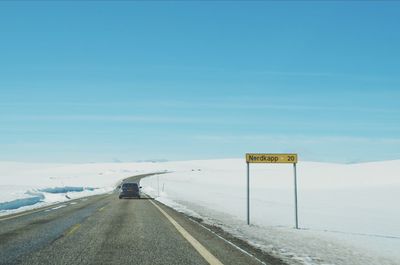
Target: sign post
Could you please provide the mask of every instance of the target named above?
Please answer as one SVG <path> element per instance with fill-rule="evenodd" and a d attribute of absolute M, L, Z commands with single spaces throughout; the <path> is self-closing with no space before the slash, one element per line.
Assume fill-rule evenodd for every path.
<path fill-rule="evenodd" d="M 295 195 L 294 193 L 295 203 L 295 227 L 296 229 L 300 228 L 298 226 L 298 207 L 297 202 L 298 204 L 297 199 L 297 176 L 296 163 L 293 164 L 294 168 L 294 184 L 295 190 L 294 188 Z"/>
<path fill-rule="evenodd" d="M 250 173 L 250 169 L 249 162 L 247 162 L 247 224 L 250 225 L 250 187 L 249 189 L 250 185 L 250 180 L 249 182 L 250 176 L 249 177 Z"/>
<path fill-rule="evenodd" d="M 272 164 L 277 163 L 286 163 L 293 164 L 294 170 L 294 192 L 295 206 L 294 204 L 295 212 L 295 228 L 298 229 L 298 212 L 297 189 L 297 174 L 296 165 L 298 161 L 298 157 L 297 154 L 268 154 L 250 153 L 246 153 L 247 173 L 247 224 L 250 225 L 250 163 L 268 163 Z"/>
<path fill-rule="evenodd" d="M 160 197 L 160 188 L 159 179 L 159 175 L 157 175 L 157 184 L 158 190 L 157 188 L 158 193 L 158 197 Z"/>

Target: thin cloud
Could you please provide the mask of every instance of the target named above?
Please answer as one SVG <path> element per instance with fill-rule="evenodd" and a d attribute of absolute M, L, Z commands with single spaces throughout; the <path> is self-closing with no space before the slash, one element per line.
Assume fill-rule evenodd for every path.
<path fill-rule="evenodd" d="M 140 115 L 90 115 L 80 114 L 74 115 L 3 115 L 0 115 L 0 121 L 4 122 L 27 121 L 40 121 L 63 122 L 109 122 L 132 123 L 167 124 L 213 125 L 217 127 L 221 125 L 244 126 L 253 126 L 258 128 L 267 119 L 266 118 L 229 115 L 213 115 L 213 117 L 203 116 L 190 116 L 156 115 L 152 116 Z M 285 130 L 294 127 L 299 130 L 303 129 L 309 131 L 310 129 L 327 130 L 338 130 L 338 121 L 334 122 L 327 120 L 315 122 L 314 120 L 296 120 L 288 117 L 280 119 L 268 119 L 269 126 L 274 126 L 274 128 Z M 388 124 L 384 122 L 377 121 L 373 122 L 349 121 L 340 121 L 340 131 L 366 130 L 371 131 L 399 131 L 400 129 L 397 123 Z"/>
<path fill-rule="evenodd" d="M 176 124 L 220 124 L 241 125 L 247 122 L 245 121 L 241 121 L 236 119 L 223 117 L 209 118 L 211 117 L 183 117 L 162 115 L 158 116 L 151 116 L 129 115 L 0 115 L 0 121 L 58 121 L 75 122 L 79 121 L 96 122 L 126 122 L 149 123 L 153 123 L 155 124 L 160 123 L 169 124 L 167 123 Z M 251 120 L 249 123 L 252 124 Z"/>
<path fill-rule="evenodd" d="M 307 77 L 326 77 L 337 76 L 338 74 L 326 72 L 300 72 L 282 71 L 255 71 L 252 73 L 262 75 L 286 76 L 291 76 L 302 77 L 300 76 Z"/>
<path fill-rule="evenodd" d="M 124 115 L 13 115 L 11 116 L 6 116 L 0 117 L 3 120 L 21 120 L 44 121 L 104 121 L 127 122 L 134 122 L 167 123 L 183 123 L 192 122 L 192 119 L 174 117 L 170 117 L 162 116 L 164 117 L 148 116 Z"/>
<path fill-rule="evenodd" d="M 319 72 L 315 71 L 315 72 L 309 71 L 311 72 L 295 71 L 279 71 L 257 70 L 248 71 L 244 73 L 250 74 L 267 76 L 286 77 L 301 77 L 310 78 L 314 77 L 342 79 L 349 79 L 367 81 L 389 81 L 391 82 L 396 81 L 400 81 L 397 75 L 373 75 L 366 73 L 367 74 L 345 73 L 323 72 Z"/>
<path fill-rule="evenodd" d="M 248 99 L 247 100 L 237 101 L 215 100 L 207 100 L 194 102 L 174 100 L 147 100 L 135 102 L 100 102 L 96 103 L 80 102 L 56 102 L 48 103 L 40 102 L 34 103 L 30 102 L 2 103 L 0 101 L 0 106 L 8 107 L 31 106 L 67 106 L 90 107 L 119 107 L 123 106 L 127 107 L 131 106 L 149 109 L 157 108 L 158 109 L 166 108 L 171 109 L 222 109 L 259 110 L 273 110 L 296 111 L 319 111 L 342 112 L 376 113 L 400 113 L 400 109 L 371 107 L 343 106 L 312 105 L 306 104 L 280 104 L 262 103 L 259 98 L 253 101 Z"/>
<path fill-rule="evenodd" d="M 205 134 L 203 135 L 194 135 L 192 139 L 205 141 L 226 142 L 268 142 L 276 144 L 288 143 L 293 142 L 305 144 L 332 143 L 342 143 L 346 142 L 357 143 L 372 143 L 393 144 L 397 145 L 400 144 L 400 138 L 382 138 L 364 137 L 336 136 L 289 136 L 267 135 L 215 135 Z"/>

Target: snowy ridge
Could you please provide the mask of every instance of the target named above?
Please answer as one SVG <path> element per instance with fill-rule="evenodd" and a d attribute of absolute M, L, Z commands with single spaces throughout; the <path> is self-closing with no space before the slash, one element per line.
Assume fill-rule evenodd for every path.
<path fill-rule="evenodd" d="M 88 196 L 93 195 L 99 193 L 93 192 L 97 188 L 83 187 L 73 187 L 65 186 L 67 187 L 62 187 L 44 188 L 36 190 L 29 190 L 20 196 L 24 198 L 15 199 L 10 201 L 0 202 L 0 211 L 14 210 L 25 207 L 47 202 L 59 202 L 70 199 L 73 197 Z M 58 194 L 60 196 L 52 195 L 54 194 Z M 88 190 L 90 192 L 84 192 Z M 93 194 L 90 193 L 92 190 Z"/>
<path fill-rule="evenodd" d="M 82 192 L 86 190 L 91 191 L 93 191 L 97 188 L 83 187 L 76 187 L 64 186 L 66 187 L 62 187 L 44 188 L 39 190 L 39 191 L 49 193 L 60 193 L 77 192 Z"/>

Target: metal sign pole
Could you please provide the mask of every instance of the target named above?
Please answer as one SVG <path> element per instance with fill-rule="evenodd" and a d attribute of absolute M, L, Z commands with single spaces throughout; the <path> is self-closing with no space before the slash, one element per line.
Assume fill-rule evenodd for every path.
<path fill-rule="evenodd" d="M 298 226 L 298 209 L 297 192 L 297 176 L 296 167 L 296 163 L 292 164 L 294 165 L 294 191 L 295 195 L 294 193 L 295 199 L 295 227 L 296 229 L 300 228 Z"/>
<path fill-rule="evenodd" d="M 159 175 L 157 175 L 157 184 L 158 190 L 157 188 L 158 192 L 158 198 L 160 195 L 160 190 L 159 179 Z"/>
<path fill-rule="evenodd" d="M 247 224 L 250 225 L 250 197 L 249 199 L 250 195 L 250 189 L 249 184 L 250 186 L 249 177 L 250 171 L 249 167 L 249 163 L 247 161 Z"/>

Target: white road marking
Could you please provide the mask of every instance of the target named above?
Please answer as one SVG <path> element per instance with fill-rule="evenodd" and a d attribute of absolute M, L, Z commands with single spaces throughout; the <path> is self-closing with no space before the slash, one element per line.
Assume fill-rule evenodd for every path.
<path fill-rule="evenodd" d="M 55 205 L 49 205 L 47 206 L 40 207 L 36 210 L 32 210 L 24 211 L 18 214 L 10 215 L 12 216 L 5 215 L 5 217 L 0 217 L 0 222 L 16 218 L 23 216 L 32 214 L 40 212 L 47 212 L 51 210 L 50 208 L 54 206 Z M 82 201 L 86 201 L 87 199 L 88 198 L 85 198 L 81 199 L 78 200 Z M 96 196 L 102 196 L 100 195 L 93 195 Z M 77 200 L 79 199 L 74 199 Z M 72 201 L 71 204 L 73 203 Z M 76 203 L 78 203 L 77 201 Z"/>
<path fill-rule="evenodd" d="M 59 209 L 68 206 L 66 205 L 62 205 L 49 209 L 45 210 L 45 212 L 49 212 L 50 211 Z"/>
<path fill-rule="evenodd" d="M 45 210 L 48 211 L 50 210 L 48 208 L 52 206 L 45 206 L 47 207 L 39 208 L 38 210 L 23 212 L 20 214 L 18 214 L 2 218 L 0 218 L 0 221 L 3 221 L 16 218 L 19 217 L 31 214 L 43 211 Z"/>
<path fill-rule="evenodd" d="M 64 204 L 62 205 L 60 205 L 56 207 L 52 208 L 51 209 L 51 210 L 55 210 L 68 206 Z"/>
<path fill-rule="evenodd" d="M 156 204 L 150 200 L 149 201 L 173 224 L 173 225 L 178 231 L 199 253 L 209 264 L 214 265 L 223 265 L 223 263 L 221 262 L 212 254 L 198 241 L 192 236 L 180 225 L 169 215 Z"/>
<path fill-rule="evenodd" d="M 189 219 L 189 220 L 195 223 L 203 228 L 213 234 L 217 237 L 224 241 L 233 247 L 237 249 L 243 253 L 253 258 L 260 263 L 264 265 L 266 265 L 266 263 L 262 261 L 250 253 L 241 248 L 230 241 L 219 235 L 210 229 L 198 222 L 190 218 Z"/>

